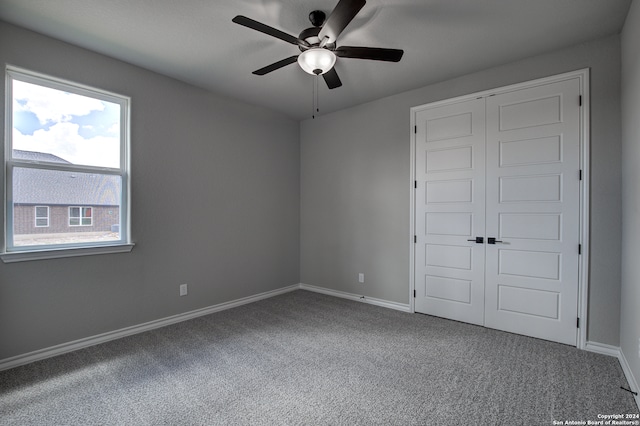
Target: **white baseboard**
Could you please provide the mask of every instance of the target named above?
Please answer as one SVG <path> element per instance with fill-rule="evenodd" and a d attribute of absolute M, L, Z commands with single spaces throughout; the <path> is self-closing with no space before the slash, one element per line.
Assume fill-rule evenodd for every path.
<path fill-rule="evenodd" d="M 638 384 L 627 361 L 625 356 L 620 347 L 594 342 L 587 342 L 585 346 L 585 350 L 615 357 L 619 360 L 620 364 L 630 388 L 634 392 L 639 392 Z M 636 394 L 634 398 L 637 406 L 640 410 L 640 396 Z"/>
<path fill-rule="evenodd" d="M 620 350 L 619 360 L 624 373 L 631 390 L 637 393 L 640 392 L 637 381 L 636 380 L 623 352 Z M 640 395 L 636 394 L 634 398 L 639 410 L 640 410 Z"/>
<path fill-rule="evenodd" d="M 129 327 L 85 338 L 5 359 L 0 360 L 0 371 L 9 369 L 73 351 L 144 332 L 174 324 L 217 312 L 233 308 L 300 289 L 324 294 L 379 306 L 405 312 L 411 312 L 410 305 L 325 288 L 301 283 L 298 284 L 223 303 L 200 309 Z M 639 386 L 620 347 L 594 342 L 587 341 L 584 350 L 618 358 L 631 390 L 638 393 Z M 640 397 L 635 395 L 635 401 L 640 409 Z"/>
<path fill-rule="evenodd" d="M 299 286 L 300 289 L 329 295 L 361 302 L 388 308 L 405 312 L 411 312 L 410 305 L 375 298 L 367 297 L 360 295 L 315 286 L 301 283 Z"/>
<path fill-rule="evenodd" d="M 596 342 L 587 341 L 584 348 L 587 351 L 597 353 L 614 357 L 619 358 L 620 356 L 620 348 L 615 346 L 600 343 Z"/>
<path fill-rule="evenodd" d="M 85 338 L 16 356 L 0 360 L 0 371 L 9 369 L 55 356 L 136 334 L 163 327 L 217 312 L 229 309 L 296 290 L 300 288 L 299 284 L 294 285 L 223 303 L 164 318 L 125 328 Z"/>
<path fill-rule="evenodd" d="M 365 297 L 343 292 L 302 284 L 296 284 L 287 287 L 207 307 L 125 328 L 65 343 L 0 360 L 0 371 L 9 369 L 59 355 L 125 337 L 163 327 L 250 303 L 300 289 L 302 289 L 381 306 L 388 308 L 409 312 L 409 305 L 372 298 Z"/>

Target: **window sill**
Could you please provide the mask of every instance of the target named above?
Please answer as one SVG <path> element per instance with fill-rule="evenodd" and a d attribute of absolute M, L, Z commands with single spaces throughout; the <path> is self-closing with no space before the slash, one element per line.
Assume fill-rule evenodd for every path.
<path fill-rule="evenodd" d="M 63 249 L 42 250 L 30 251 L 1 253 L 0 257 L 4 263 L 9 263 L 38 260 L 73 257 L 104 254 L 125 253 L 131 252 L 135 244 L 130 243 L 124 244 L 87 247 Z"/>

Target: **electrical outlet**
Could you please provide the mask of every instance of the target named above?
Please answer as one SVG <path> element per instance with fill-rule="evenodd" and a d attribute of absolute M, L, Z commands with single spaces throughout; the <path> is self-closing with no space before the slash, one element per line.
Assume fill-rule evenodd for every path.
<path fill-rule="evenodd" d="M 364 273 L 359 273 L 358 275 L 358 279 L 359 283 L 364 283 L 365 277 L 364 278 Z"/>
<path fill-rule="evenodd" d="M 180 289 L 179 292 L 180 296 L 186 296 L 188 293 L 188 285 L 186 284 L 181 284 L 179 288 Z"/>

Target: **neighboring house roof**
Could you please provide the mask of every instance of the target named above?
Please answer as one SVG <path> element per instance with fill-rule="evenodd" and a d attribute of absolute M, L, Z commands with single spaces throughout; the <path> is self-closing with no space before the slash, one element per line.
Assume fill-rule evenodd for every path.
<path fill-rule="evenodd" d="M 70 162 L 52 154 L 30 151 L 26 151 L 13 149 L 12 153 L 12 157 L 16 159 L 31 161 L 38 161 L 58 163 L 71 164 Z"/>
<path fill-rule="evenodd" d="M 18 167 L 14 167 L 13 172 L 13 204 L 63 205 L 98 206 L 116 206 L 120 204 L 121 194 L 120 176 L 89 173 L 47 170 Z M 18 159 L 72 164 L 51 154 L 13 150 L 13 156 Z"/>

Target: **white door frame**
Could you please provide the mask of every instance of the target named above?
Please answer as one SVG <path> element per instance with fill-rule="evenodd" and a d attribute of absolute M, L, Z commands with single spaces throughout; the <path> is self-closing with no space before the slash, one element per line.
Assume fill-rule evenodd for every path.
<path fill-rule="evenodd" d="M 498 94 L 547 84 L 565 80 L 579 78 L 580 92 L 582 104 L 580 111 L 580 168 L 582 172 L 582 179 L 580 183 L 580 195 L 579 218 L 581 253 L 579 258 L 578 309 L 580 324 L 578 331 L 577 347 L 584 350 L 587 344 L 588 304 L 589 238 L 589 175 L 590 118 L 589 68 L 579 70 L 480 92 L 417 106 L 410 109 L 410 204 L 410 274 L 409 293 L 410 311 L 415 313 L 415 235 L 415 193 L 416 171 L 415 163 L 416 159 L 416 115 L 419 111 L 437 106 L 441 106 L 476 98 L 482 98 Z"/>

